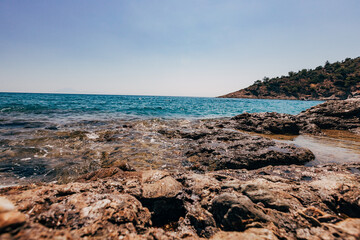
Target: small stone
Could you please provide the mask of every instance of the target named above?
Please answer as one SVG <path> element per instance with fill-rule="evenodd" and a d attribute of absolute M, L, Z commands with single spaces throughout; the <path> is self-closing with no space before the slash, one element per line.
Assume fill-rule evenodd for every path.
<path fill-rule="evenodd" d="M 342 230 L 342 231 L 350 234 L 357 237 L 360 237 L 360 219 L 356 218 L 350 218 L 336 224 L 336 226 Z"/>
<path fill-rule="evenodd" d="M 6 198 L 0 197 L 0 213 L 2 213 L 15 210 L 15 206 L 8 200 Z"/>
<path fill-rule="evenodd" d="M 160 197 L 167 198 L 172 198 L 174 197 L 182 191 L 182 187 L 181 183 L 177 181 L 173 178 L 169 176 L 168 176 L 154 183 L 148 184 L 144 184 L 142 189 L 143 191 L 143 198 L 162 198 Z"/>
<path fill-rule="evenodd" d="M 242 239 L 263 240 L 274 240 L 278 239 L 274 234 L 273 232 L 267 229 L 259 228 L 250 228 L 243 232 L 219 232 L 212 237 L 211 240 L 225 240 Z"/>
<path fill-rule="evenodd" d="M 7 211 L 9 212 L 4 212 L 0 214 L 0 230 L 2 230 L 8 227 L 16 226 L 25 223 L 26 219 L 25 215 L 17 211 Z"/>
<path fill-rule="evenodd" d="M 165 171 L 153 170 L 147 170 L 149 171 L 144 171 L 142 174 L 142 182 L 145 183 L 153 183 L 160 180 L 169 175 L 169 173 Z"/>
<path fill-rule="evenodd" d="M 116 161 L 112 164 L 114 168 L 115 167 L 116 167 L 124 171 L 136 171 L 136 169 L 127 162 L 122 160 L 118 160 Z"/>

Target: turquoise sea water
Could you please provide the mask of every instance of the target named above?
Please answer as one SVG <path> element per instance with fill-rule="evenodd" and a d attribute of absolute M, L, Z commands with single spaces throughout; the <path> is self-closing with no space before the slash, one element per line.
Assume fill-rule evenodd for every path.
<path fill-rule="evenodd" d="M 0 93 L 0 114 L 1 118 L 40 119 L 65 120 L 80 119 L 110 119 L 117 118 L 129 120 L 136 119 L 161 118 L 168 119 L 180 118 L 189 119 L 228 117 L 247 112 L 251 113 L 256 112 L 275 112 L 293 114 L 298 114 L 298 113 L 322 102 L 319 101 L 274 100 L 250 99 L 227 99 L 196 97 L 176 97 L 154 96 L 136 96 L 114 95 L 92 95 L 70 94 L 46 94 L 24 93 Z"/>

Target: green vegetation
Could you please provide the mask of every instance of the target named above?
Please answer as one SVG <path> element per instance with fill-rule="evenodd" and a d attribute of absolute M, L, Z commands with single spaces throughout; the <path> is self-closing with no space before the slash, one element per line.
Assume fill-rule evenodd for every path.
<path fill-rule="evenodd" d="M 329 63 L 327 60 L 324 66 L 320 66 L 313 69 L 304 69 L 297 72 L 289 72 L 287 76 L 272 78 L 264 77 L 263 80 L 257 80 L 254 84 L 247 88 L 234 93 L 229 97 L 238 97 L 235 93 L 248 95 L 251 94 L 257 97 L 270 97 L 275 98 L 278 96 L 285 96 L 288 98 L 303 99 L 301 98 L 317 99 L 333 97 L 340 99 L 345 99 L 352 96 L 356 92 L 360 92 L 360 57 L 354 59 L 348 58 L 341 62 Z"/>

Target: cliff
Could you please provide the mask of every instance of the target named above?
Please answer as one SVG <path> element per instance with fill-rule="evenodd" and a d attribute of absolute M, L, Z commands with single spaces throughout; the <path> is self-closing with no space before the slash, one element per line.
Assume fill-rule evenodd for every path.
<path fill-rule="evenodd" d="M 247 98 L 270 99 L 284 99 L 317 100 L 340 100 L 360 96 L 360 57 L 352 59 L 348 58 L 341 62 L 329 63 L 328 60 L 324 66 L 319 66 L 314 69 L 304 69 L 297 72 L 289 72 L 287 76 L 283 76 L 269 79 L 271 78 L 264 77 L 263 80 L 258 80 L 252 85 L 244 89 L 221 96 L 219 98 Z"/>

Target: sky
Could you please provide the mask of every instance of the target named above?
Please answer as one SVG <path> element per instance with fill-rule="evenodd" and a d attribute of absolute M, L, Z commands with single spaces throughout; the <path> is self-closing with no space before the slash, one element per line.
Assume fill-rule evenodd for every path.
<path fill-rule="evenodd" d="M 360 0 L 254 0 L 250 1 L 240 0 L 113 0 L 100 1 L 89 0 L 0 0 L 0 92 L 63 92 L 134 95 L 191 96 L 215 97 L 244 88 L 265 76 L 270 77 L 285 75 L 290 71 L 314 68 L 328 61 L 333 62 L 360 56 Z"/>

